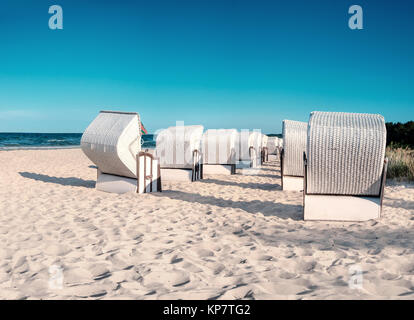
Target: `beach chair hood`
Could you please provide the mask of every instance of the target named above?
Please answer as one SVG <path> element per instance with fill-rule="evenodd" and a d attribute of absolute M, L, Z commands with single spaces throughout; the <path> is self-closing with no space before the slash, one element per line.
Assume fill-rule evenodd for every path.
<path fill-rule="evenodd" d="M 261 145 L 261 133 L 255 131 L 243 130 L 240 132 L 238 132 L 236 139 L 236 156 L 239 160 L 244 161 L 250 161 L 251 159 L 250 152 L 250 148 L 253 147 L 257 153 Z"/>
<path fill-rule="evenodd" d="M 159 157 L 161 168 L 176 168 L 191 169 L 193 166 L 193 151 L 201 152 L 201 141 L 204 129 L 203 125 L 193 125 L 191 126 L 175 126 L 163 130 L 157 135 L 156 142 L 156 156 Z"/>
<path fill-rule="evenodd" d="M 120 176 L 136 178 L 136 157 L 141 148 L 141 137 L 140 118 L 137 113 L 131 113 L 107 111 L 101 111 L 84 132 L 81 139 L 81 147 L 86 156 L 98 167 L 101 172 Z"/>
<path fill-rule="evenodd" d="M 307 132 L 307 123 L 303 122 L 288 120 L 283 120 L 283 150 L 284 154 L 283 169 L 283 175 L 300 177 L 304 177 L 304 171 L 303 154 L 306 150 Z"/>
<path fill-rule="evenodd" d="M 211 129 L 206 131 L 203 135 L 202 146 L 203 164 L 236 164 L 235 147 L 238 134 L 236 129 Z"/>
<path fill-rule="evenodd" d="M 276 154 L 277 149 L 279 146 L 279 138 L 277 137 L 268 137 L 267 145 L 266 145 L 268 149 L 269 154 Z"/>
<path fill-rule="evenodd" d="M 380 192 L 386 145 L 386 128 L 384 119 L 381 115 L 334 112 L 312 112 L 310 116 L 307 151 L 307 193 L 313 194 L 356 195 L 377 196 Z"/>

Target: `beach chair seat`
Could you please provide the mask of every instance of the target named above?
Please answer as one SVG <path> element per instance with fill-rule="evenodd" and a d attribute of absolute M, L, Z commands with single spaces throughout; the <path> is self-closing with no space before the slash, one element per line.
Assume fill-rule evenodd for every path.
<path fill-rule="evenodd" d="M 235 145 L 238 134 L 236 129 L 210 129 L 203 134 L 202 145 L 202 167 L 203 177 L 206 175 L 231 175 L 236 173 L 236 156 Z"/>

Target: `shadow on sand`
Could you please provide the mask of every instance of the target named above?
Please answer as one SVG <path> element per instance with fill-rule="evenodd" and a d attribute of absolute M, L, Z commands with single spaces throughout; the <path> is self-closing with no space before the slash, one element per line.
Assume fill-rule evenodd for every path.
<path fill-rule="evenodd" d="M 238 186 L 236 187 L 255 189 L 271 191 L 272 190 L 281 190 L 281 188 L 280 184 L 273 184 L 265 183 L 267 184 L 253 183 L 244 183 L 229 181 L 228 181 L 207 178 L 205 179 L 200 180 L 201 183 L 211 183 L 219 185 L 228 186 Z"/>
<path fill-rule="evenodd" d="M 95 188 L 95 181 L 91 180 L 85 180 L 73 177 L 63 178 L 65 177 L 54 177 L 46 175 L 34 173 L 26 172 L 19 172 L 19 173 L 22 177 L 38 181 L 41 181 L 46 183 L 50 183 L 59 184 L 65 186 L 83 187 L 90 188 Z"/>
<path fill-rule="evenodd" d="M 274 216 L 283 219 L 290 219 L 299 221 L 303 219 L 303 210 L 301 205 L 296 205 L 277 203 L 270 201 L 261 201 L 257 200 L 251 201 L 239 201 L 227 200 L 210 196 L 204 196 L 194 193 L 188 193 L 180 191 L 164 191 L 161 193 L 154 193 L 154 195 L 161 197 L 167 197 L 171 199 L 185 201 L 191 203 L 198 203 L 204 205 L 210 205 L 225 208 L 231 208 L 240 209 L 253 214 L 261 213 L 265 216 Z"/>
<path fill-rule="evenodd" d="M 279 167 L 275 167 L 271 168 L 267 167 L 260 167 L 259 170 L 262 171 L 277 172 L 281 171 L 280 170 Z"/>

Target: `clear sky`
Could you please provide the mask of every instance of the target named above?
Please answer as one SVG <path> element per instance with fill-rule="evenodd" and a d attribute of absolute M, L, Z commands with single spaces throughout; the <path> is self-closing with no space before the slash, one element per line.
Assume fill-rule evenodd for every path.
<path fill-rule="evenodd" d="M 233 0 L 147 0 L 143 1 L 65 0 L 1 0 L 0 5 L 0 132 L 82 132 L 101 109 L 111 109 L 139 112 L 149 132 L 175 124 L 175 120 L 184 120 L 186 124 L 202 124 L 207 128 L 257 128 L 266 133 L 280 133 L 282 119 L 306 121 L 312 110 L 381 113 L 389 122 L 414 120 L 414 1 L 402 0 L 387 1 L 375 0 L 293 0 L 289 1 Z M 351 30 L 348 26 L 348 8 L 355 3 L 361 5 L 364 11 L 364 30 Z M 63 30 L 49 30 L 49 5 L 57 4 L 63 7 Z"/>

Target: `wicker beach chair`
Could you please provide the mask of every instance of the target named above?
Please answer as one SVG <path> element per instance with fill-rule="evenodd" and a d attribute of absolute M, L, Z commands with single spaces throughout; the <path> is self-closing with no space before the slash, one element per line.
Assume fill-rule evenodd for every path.
<path fill-rule="evenodd" d="M 256 131 L 243 130 L 240 132 L 238 132 L 236 143 L 236 158 L 237 160 L 236 167 L 241 169 L 246 168 L 256 168 L 260 165 L 261 159 L 261 133 Z"/>
<path fill-rule="evenodd" d="M 238 133 L 236 129 L 210 129 L 203 134 L 202 143 L 202 171 L 203 175 L 216 174 L 236 174 L 236 153 L 235 146 Z"/>
<path fill-rule="evenodd" d="M 268 137 L 267 148 L 268 157 L 267 155 L 268 161 L 275 162 L 273 161 L 278 161 L 280 157 L 280 141 L 281 139 L 277 137 Z"/>
<path fill-rule="evenodd" d="M 194 125 L 190 126 L 174 126 L 161 131 L 157 136 L 155 154 L 160 159 L 161 173 L 164 181 L 195 181 L 202 178 L 201 167 L 201 143 L 204 127 L 200 125 Z"/>
<path fill-rule="evenodd" d="M 86 156 L 97 166 L 97 176 L 96 189 L 107 192 L 120 193 L 135 191 L 139 193 L 161 191 L 161 184 L 160 169 L 158 160 L 150 154 L 141 151 L 140 115 L 136 113 L 109 111 L 101 111 L 84 132 L 81 139 L 81 147 Z"/>
<path fill-rule="evenodd" d="M 251 134 L 253 138 L 253 144 L 250 148 L 250 152 L 252 160 L 252 168 L 256 168 L 260 166 L 262 163 L 262 134 L 258 131 L 253 131 Z"/>
<path fill-rule="evenodd" d="M 381 115 L 331 112 L 311 112 L 309 123 L 307 150 L 304 156 L 305 169 L 304 192 L 304 220 L 313 220 L 364 221 L 380 217 L 388 162 L 385 157 L 386 139 L 386 129 L 384 119 Z"/>
<path fill-rule="evenodd" d="M 270 138 L 266 135 L 262 134 L 262 138 L 261 140 L 262 144 L 261 149 L 261 162 L 262 164 L 269 161 L 269 151 L 267 146 L 268 142 L 268 138 Z"/>
<path fill-rule="evenodd" d="M 283 148 L 281 149 L 280 156 L 282 189 L 286 191 L 303 191 L 303 186 L 304 167 L 303 162 L 303 154 L 306 149 L 307 131 L 307 123 L 298 121 L 284 120 L 283 123 Z"/>
<path fill-rule="evenodd" d="M 267 147 L 269 156 L 270 155 L 275 155 L 277 154 L 278 140 L 280 138 L 276 137 L 268 137 Z"/>

